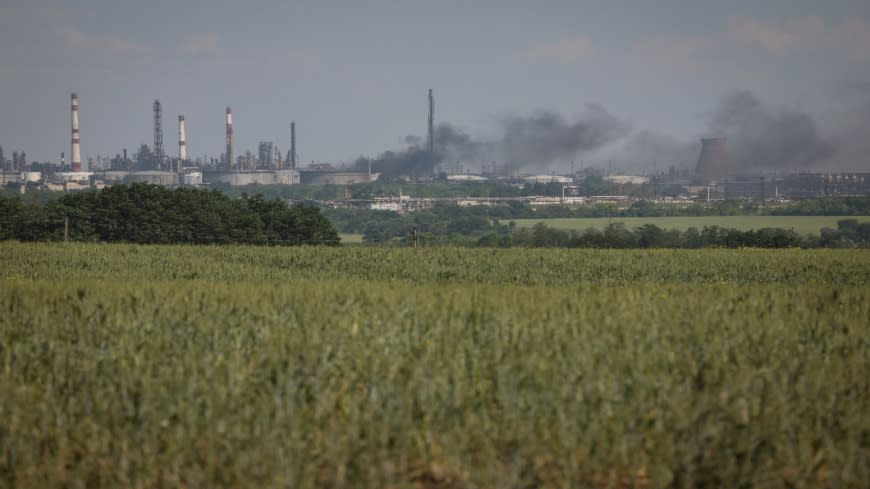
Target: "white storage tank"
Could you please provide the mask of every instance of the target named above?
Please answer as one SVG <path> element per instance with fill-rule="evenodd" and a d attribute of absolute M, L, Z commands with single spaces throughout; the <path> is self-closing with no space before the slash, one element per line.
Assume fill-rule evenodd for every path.
<path fill-rule="evenodd" d="M 25 184 L 28 183 L 33 183 L 38 182 L 42 180 L 41 172 L 30 171 L 21 172 L 21 183 Z"/>
<path fill-rule="evenodd" d="M 178 181 L 177 175 L 175 173 L 166 171 L 137 171 L 128 174 L 125 179 L 127 184 L 138 183 L 145 183 L 163 186 L 170 186 L 177 185 Z"/>
<path fill-rule="evenodd" d="M 182 175 L 182 185 L 189 186 L 199 186 L 203 184 L 203 177 L 202 172 L 189 172 Z"/>

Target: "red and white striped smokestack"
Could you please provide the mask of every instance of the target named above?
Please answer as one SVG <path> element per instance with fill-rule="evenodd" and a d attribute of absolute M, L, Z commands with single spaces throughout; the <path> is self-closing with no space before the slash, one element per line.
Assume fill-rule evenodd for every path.
<path fill-rule="evenodd" d="M 226 155 L 227 167 L 231 168 L 233 164 L 233 141 L 232 118 L 232 112 L 230 107 L 226 107 Z"/>
<path fill-rule="evenodd" d="M 179 147 L 179 160 L 183 161 L 187 161 L 186 137 L 185 130 L 185 119 L 184 115 L 178 115 L 178 135 L 179 139 L 178 143 Z"/>
<path fill-rule="evenodd" d="M 82 171 L 81 161 L 79 128 L 78 113 L 78 99 L 76 93 L 71 93 L 71 127 L 72 131 L 71 150 L 71 168 L 73 172 L 77 172 Z"/>

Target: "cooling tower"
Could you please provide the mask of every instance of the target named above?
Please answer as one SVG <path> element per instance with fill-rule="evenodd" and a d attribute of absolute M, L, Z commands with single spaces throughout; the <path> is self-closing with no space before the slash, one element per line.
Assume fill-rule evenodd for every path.
<path fill-rule="evenodd" d="M 713 181 L 723 182 L 728 178 L 730 164 L 730 160 L 726 146 L 727 138 L 701 138 L 702 146 L 695 172 L 695 176 L 696 180 L 706 183 Z"/>

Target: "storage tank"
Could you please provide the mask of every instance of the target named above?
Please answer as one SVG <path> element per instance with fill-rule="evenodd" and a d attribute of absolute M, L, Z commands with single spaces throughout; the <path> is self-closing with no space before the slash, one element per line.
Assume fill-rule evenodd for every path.
<path fill-rule="evenodd" d="M 140 171 L 138 172 L 131 172 L 126 177 L 126 182 L 130 184 L 135 183 L 146 183 L 163 186 L 173 186 L 178 184 L 178 179 L 176 174 L 168 171 Z"/>
<path fill-rule="evenodd" d="M 27 171 L 25 172 L 21 172 L 21 183 L 25 184 L 28 183 L 33 183 L 38 182 L 42 180 L 41 172 Z"/>
<path fill-rule="evenodd" d="M 190 172 L 182 174 L 182 185 L 189 186 L 198 186 L 202 185 L 203 181 L 203 176 L 201 172 Z"/>

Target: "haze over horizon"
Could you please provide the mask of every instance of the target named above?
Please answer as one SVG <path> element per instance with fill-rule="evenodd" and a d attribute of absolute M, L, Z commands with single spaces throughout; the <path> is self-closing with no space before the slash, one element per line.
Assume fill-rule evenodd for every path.
<path fill-rule="evenodd" d="M 737 164 L 754 168 L 870 170 L 870 2 L 845 0 L 820 3 L 806 0 L 617 2 L 521 1 L 362 2 L 330 1 L 175 2 L 35 1 L 7 0 L 0 9 L 0 142 L 7 156 L 24 149 L 30 161 L 57 161 L 61 152 L 69 154 L 69 93 L 79 93 L 83 158 L 114 155 L 152 142 L 152 102 L 158 98 L 163 106 L 164 145 L 168 154 L 176 154 L 176 115 L 185 114 L 190 157 L 219 156 L 224 147 L 224 107 L 233 107 L 236 154 L 256 149 L 258 141 L 273 141 L 284 153 L 289 147 L 289 123 L 296 120 L 299 160 L 351 164 L 358 156 L 376 157 L 388 150 L 401 151 L 426 133 L 427 89 L 435 90 L 435 119 L 450 144 L 446 151 L 469 169 L 493 160 L 539 171 L 598 165 L 612 159 L 614 170 L 667 170 L 667 166 L 693 167 L 701 136 L 725 135 L 734 142 Z"/>

